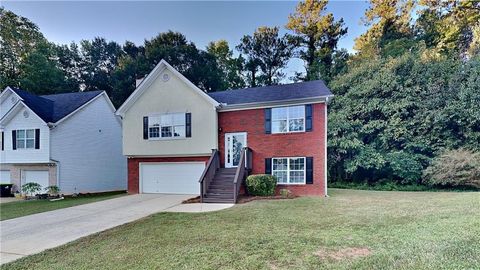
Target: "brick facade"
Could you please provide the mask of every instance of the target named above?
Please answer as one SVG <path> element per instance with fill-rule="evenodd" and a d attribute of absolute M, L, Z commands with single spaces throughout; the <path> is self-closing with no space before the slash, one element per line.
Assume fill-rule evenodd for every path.
<path fill-rule="evenodd" d="M 128 157 L 128 194 L 135 194 L 139 193 L 139 163 L 146 162 L 185 162 L 204 161 L 206 164 L 211 156 L 196 156 L 192 157 L 148 157 L 136 158 Z"/>
<path fill-rule="evenodd" d="M 220 112 L 218 117 L 220 130 L 219 135 L 219 149 L 222 166 L 224 166 L 225 137 L 225 133 L 243 132 L 247 132 L 247 145 L 252 149 L 253 159 L 253 174 L 261 174 L 265 173 L 265 158 L 280 157 L 313 157 L 313 184 L 295 185 L 277 185 L 277 191 L 285 187 L 297 195 L 325 195 L 325 115 L 326 105 L 323 103 L 313 104 L 313 128 L 311 132 L 292 133 L 280 134 L 265 134 L 264 121 L 265 117 L 264 113 L 264 109 L 259 109 L 225 112 Z"/>

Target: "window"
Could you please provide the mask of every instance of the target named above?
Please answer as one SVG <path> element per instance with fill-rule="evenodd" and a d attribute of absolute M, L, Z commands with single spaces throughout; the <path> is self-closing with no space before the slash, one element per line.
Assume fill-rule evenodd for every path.
<path fill-rule="evenodd" d="M 173 113 L 171 114 L 164 114 L 160 115 L 150 116 L 148 120 L 149 125 L 148 130 L 149 138 L 180 138 L 185 137 L 185 113 Z"/>
<path fill-rule="evenodd" d="M 35 147 L 35 130 L 33 129 L 28 129 L 24 130 L 16 130 L 16 148 L 19 149 L 34 149 Z"/>
<path fill-rule="evenodd" d="M 295 157 L 293 158 L 272 158 L 272 175 L 277 176 L 277 184 L 305 184 L 305 157 Z"/>
<path fill-rule="evenodd" d="M 272 108 L 272 133 L 301 132 L 305 130 L 305 106 L 292 106 L 290 107 L 286 107 Z"/>

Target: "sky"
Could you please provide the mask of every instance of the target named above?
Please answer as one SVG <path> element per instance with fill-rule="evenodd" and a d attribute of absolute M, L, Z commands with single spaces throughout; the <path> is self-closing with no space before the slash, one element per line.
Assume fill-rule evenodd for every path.
<path fill-rule="evenodd" d="M 1 0 L 0 5 L 6 9 L 29 19 L 39 26 L 40 30 L 50 42 L 65 44 L 99 36 L 123 44 L 127 39 L 139 45 L 146 39 L 150 39 L 159 33 L 170 30 L 178 31 L 186 35 L 187 39 L 195 43 L 199 48 L 204 49 L 209 42 L 221 39 L 227 40 L 232 48 L 238 44 L 241 37 L 246 34 L 252 34 L 258 26 L 278 26 L 285 32 L 284 26 L 287 22 L 289 14 L 294 12 L 297 1 L 193 1 L 149 1 L 145 2 L 133 1 L 59 1 L 47 2 L 9 1 Z M 336 19 L 343 18 L 349 33 L 339 41 L 339 47 L 353 52 L 354 39 L 364 32 L 366 28 L 360 21 L 368 5 L 364 0 L 351 1 L 338 1 L 330 0 L 326 10 L 333 13 Z M 293 59 L 286 68 L 287 78 L 296 71 L 304 72 L 303 63 L 300 59 Z"/>

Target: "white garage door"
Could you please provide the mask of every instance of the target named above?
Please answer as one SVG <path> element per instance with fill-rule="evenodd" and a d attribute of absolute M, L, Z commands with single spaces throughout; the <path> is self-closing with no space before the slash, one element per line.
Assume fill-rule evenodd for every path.
<path fill-rule="evenodd" d="M 47 171 L 42 171 L 24 170 L 26 171 L 22 171 L 24 182 L 25 183 L 33 182 L 37 183 L 41 185 L 43 189 L 48 186 L 49 186 L 49 172 Z"/>
<path fill-rule="evenodd" d="M 141 187 L 142 193 L 161 193 L 184 194 L 200 194 L 200 185 L 198 181 L 205 168 L 205 162 L 191 162 L 177 163 L 170 162 L 166 163 L 140 164 Z"/>
<path fill-rule="evenodd" d="M 11 183 L 10 175 L 10 171 L 8 170 L 4 170 L 0 171 L 0 183 L 9 184 Z"/>

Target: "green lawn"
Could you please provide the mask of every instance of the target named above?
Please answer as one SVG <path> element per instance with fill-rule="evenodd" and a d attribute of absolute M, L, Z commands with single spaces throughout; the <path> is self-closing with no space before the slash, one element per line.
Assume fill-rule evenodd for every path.
<path fill-rule="evenodd" d="M 218 212 L 193 214 L 181 213 L 161 213 L 71 243 L 3 266 L 2 269 L 333 269 L 480 269 L 480 192 L 396 192 L 332 190 L 330 198 L 299 198 L 291 200 L 259 201 L 238 205 L 233 208 Z"/>
<path fill-rule="evenodd" d="M 5 220 L 19 217 L 52 210 L 74 206 L 89 203 L 113 198 L 125 195 L 127 194 L 123 192 L 112 192 L 110 193 L 92 194 L 79 197 L 67 197 L 63 200 L 51 202 L 48 200 L 30 200 L 28 201 L 24 200 L 5 203 L 0 204 L 0 220 Z"/>

